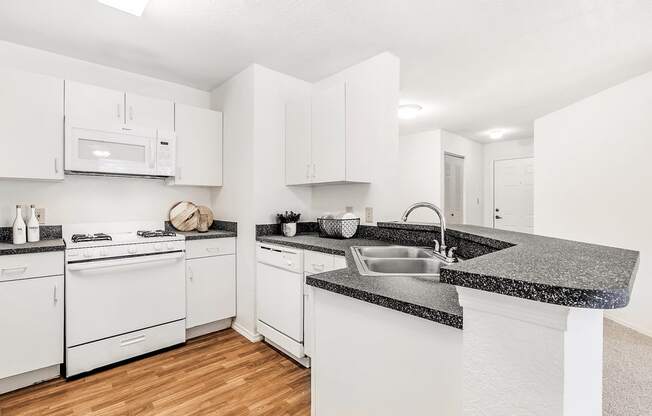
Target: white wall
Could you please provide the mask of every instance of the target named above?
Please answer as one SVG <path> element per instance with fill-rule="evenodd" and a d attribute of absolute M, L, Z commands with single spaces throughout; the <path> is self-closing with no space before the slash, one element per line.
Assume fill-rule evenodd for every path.
<path fill-rule="evenodd" d="M 483 225 L 483 204 L 484 200 L 483 175 L 483 146 L 479 143 L 445 130 L 441 130 L 442 150 L 442 159 L 441 166 L 443 166 L 443 157 L 445 153 L 451 154 L 464 157 L 464 224 Z M 442 201 L 444 197 L 445 188 L 443 184 L 444 178 L 442 173 Z"/>
<path fill-rule="evenodd" d="M 407 208 L 410 204 L 423 201 L 432 203 L 443 208 L 442 173 L 441 157 L 442 151 L 441 130 L 433 130 L 400 137 L 399 142 L 399 152 L 400 184 L 399 189 L 402 210 Z M 416 222 L 427 222 L 431 223 L 436 221 L 434 213 L 426 209 L 417 209 L 410 216 L 409 221 Z"/>
<path fill-rule="evenodd" d="M 237 257 L 237 313 L 234 325 L 252 336 L 256 333 L 255 326 L 255 233 L 254 210 L 254 194 L 253 190 L 254 178 L 253 162 L 254 158 L 254 67 L 250 66 L 213 91 L 211 95 L 211 107 L 223 112 L 224 119 L 223 130 L 223 187 L 214 191 L 212 208 L 217 217 L 238 222 Z"/>
<path fill-rule="evenodd" d="M 218 217 L 238 221 L 237 274 L 238 282 L 236 328 L 252 336 L 256 336 L 255 279 L 256 254 L 255 224 L 276 223 L 275 213 L 287 210 L 302 212 L 304 219 L 311 219 L 311 187 L 285 187 L 284 141 L 285 137 L 285 102 L 307 96 L 313 87 L 309 83 L 254 64 L 232 78 L 212 92 L 212 108 L 224 111 L 224 187 L 214 191 L 213 208 Z"/>
<path fill-rule="evenodd" d="M 318 216 L 326 212 L 343 212 L 346 206 L 354 206 L 354 211 L 364 221 L 364 209 L 371 206 L 374 210 L 374 222 L 399 219 L 402 208 L 398 194 L 399 184 L 398 165 L 399 167 L 398 119 L 396 114 L 399 96 L 400 60 L 390 53 L 383 53 L 340 72 L 316 84 L 318 88 L 331 83 L 338 83 L 347 80 L 355 81 L 359 79 L 370 80 L 377 85 L 382 86 L 379 99 L 385 122 L 380 129 L 383 133 L 375 147 L 368 150 L 375 160 L 376 169 L 373 184 L 346 184 L 314 186 L 312 192 L 312 210 Z"/>
<path fill-rule="evenodd" d="M 257 224 L 276 223 L 276 213 L 288 210 L 302 213 L 301 221 L 312 219 L 311 208 L 312 187 L 289 186 L 285 186 L 285 102 L 309 97 L 312 89 L 312 84 L 266 68 L 259 65 L 254 65 L 255 77 L 255 91 L 254 158 L 255 180 L 254 184 L 255 206 L 255 220 Z"/>
<path fill-rule="evenodd" d="M 168 210 L 174 202 L 186 199 L 202 204 L 210 204 L 210 189 L 197 187 L 173 187 L 164 184 L 161 180 L 66 176 L 63 182 L 0 180 L 0 227 L 12 224 L 16 204 L 35 204 L 46 209 L 46 223 L 53 224 L 84 222 L 132 220 L 162 220 L 167 218 Z M 27 47 L 0 41 L 0 65 L 22 70 L 103 86 L 176 101 L 201 107 L 208 107 L 210 93 L 180 85 Z M 10 139 L 0 137 L 0 141 Z"/>
<path fill-rule="evenodd" d="M 652 169 L 649 162 L 652 150 L 652 71 L 618 85 L 536 120 L 534 129 L 535 159 L 535 233 L 607 245 L 641 250 L 641 259 L 630 305 L 626 308 L 609 312 L 608 315 L 634 328 L 652 335 L 652 217 Z"/>
<path fill-rule="evenodd" d="M 493 187 L 494 161 L 519 158 L 534 157 L 534 139 L 524 139 L 522 140 L 514 140 L 488 143 L 483 146 L 484 154 L 484 165 L 483 169 L 484 183 L 484 226 L 489 227 L 493 227 L 493 219 L 494 215 L 493 208 Z"/>

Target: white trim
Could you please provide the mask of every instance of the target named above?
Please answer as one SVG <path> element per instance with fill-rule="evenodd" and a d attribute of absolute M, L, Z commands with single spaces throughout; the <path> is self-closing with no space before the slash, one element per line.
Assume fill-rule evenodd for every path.
<path fill-rule="evenodd" d="M 232 330 L 233 329 L 241 335 L 246 338 L 251 342 L 258 342 L 262 341 L 263 337 L 261 334 L 252 332 L 248 329 L 234 320 L 231 326 Z"/>
<path fill-rule="evenodd" d="M 467 310 L 471 309 L 494 315 L 506 317 L 510 319 L 522 321 L 558 330 L 565 331 L 567 327 L 567 319 L 570 309 L 569 307 L 544 303 L 470 288 L 461 287 L 457 287 L 460 305 Z"/>
<path fill-rule="evenodd" d="M 55 365 L 16 375 L 0 380 L 0 394 L 2 394 L 53 379 L 60 377 L 60 364 Z"/>
<path fill-rule="evenodd" d="M 634 331 L 645 336 L 652 337 L 652 331 L 648 329 L 645 329 L 620 318 L 613 316 L 611 311 L 605 311 L 605 318 Z"/>
<path fill-rule="evenodd" d="M 215 332 L 223 330 L 231 327 L 232 322 L 232 318 L 228 318 L 216 321 L 189 328 L 186 329 L 186 338 L 187 340 L 204 335 Z"/>

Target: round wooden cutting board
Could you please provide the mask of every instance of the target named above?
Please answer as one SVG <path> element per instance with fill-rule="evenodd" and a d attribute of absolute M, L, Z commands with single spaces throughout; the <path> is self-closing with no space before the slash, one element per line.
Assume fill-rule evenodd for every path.
<path fill-rule="evenodd" d="M 191 231 L 197 228 L 199 221 L 199 208 L 194 203 L 187 201 L 181 201 L 172 207 L 169 213 L 169 219 L 174 228 L 180 231 Z"/>
<path fill-rule="evenodd" d="M 206 216 L 204 217 L 200 217 L 200 221 L 202 221 L 202 218 L 206 223 L 206 228 L 210 228 L 214 221 L 214 216 L 213 212 L 209 207 L 200 205 L 199 207 L 198 205 L 198 211 L 200 216 Z"/>

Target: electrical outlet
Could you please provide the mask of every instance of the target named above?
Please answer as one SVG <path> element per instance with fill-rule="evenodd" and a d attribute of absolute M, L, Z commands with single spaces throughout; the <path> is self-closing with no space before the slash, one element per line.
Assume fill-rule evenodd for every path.
<path fill-rule="evenodd" d="M 41 224 L 45 224 L 45 208 L 36 208 L 35 211 L 36 217 L 40 225 Z"/>
<path fill-rule="evenodd" d="M 353 206 L 346 206 L 345 208 L 345 212 L 348 213 L 353 213 Z"/>
<path fill-rule="evenodd" d="M 365 222 L 368 223 L 373 223 L 373 208 L 371 207 L 366 207 L 365 210 Z"/>

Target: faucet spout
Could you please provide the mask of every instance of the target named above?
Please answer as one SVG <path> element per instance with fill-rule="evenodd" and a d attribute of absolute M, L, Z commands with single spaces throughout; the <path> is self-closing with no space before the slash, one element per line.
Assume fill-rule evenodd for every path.
<path fill-rule="evenodd" d="M 409 206 L 405 211 L 402 216 L 402 221 L 407 222 L 408 217 L 415 209 L 420 208 L 428 208 L 435 212 L 438 217 L 440 224 L 440 244 L 439 249 L 442 254 L 446 255 L 445 235 L 446 229 L 446 222 L 445 217 L 441 209 L 435 205 L 431 203 L 427 202 L 418 202 Z"/>

